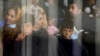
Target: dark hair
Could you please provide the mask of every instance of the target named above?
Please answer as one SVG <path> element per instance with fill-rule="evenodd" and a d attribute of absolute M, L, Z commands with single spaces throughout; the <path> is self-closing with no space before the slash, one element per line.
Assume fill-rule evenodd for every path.
<path fill-rule="evenodd" d="M 73 21 L 71 20 L 64 20 L 61 25 L 60 31 L 61 29 L 61 31 L 66 28 L 71 29 L 73 29 L 74 25 Z"/>
<path fill-rule="evenodd" d="M 16 17 L 18 12 L 18 7 L 16 6 L 10 6 L 12 7 L 8 8 L 5 14 L 7 14 L 10 9 L 13 9 L 15 12 Z"/>
<path fill-rule="evenodd" d="M 24 16 L 23 14 L 21 21 L 20 19 L 21 25 L 25 23 L 31 23 L 33 26 L 35 23 L 35 19 L 33 15 L 31 14 L 25 14 Z"/>
<path fill-rule="evenodd" d="M 71 2 L 68 4 L 68 8 L 70 8 L 70 5 L 75 4 L 80 10 L 81 8 L 81 7 L 80 3 L 74 1 L 72 2 Z"/>

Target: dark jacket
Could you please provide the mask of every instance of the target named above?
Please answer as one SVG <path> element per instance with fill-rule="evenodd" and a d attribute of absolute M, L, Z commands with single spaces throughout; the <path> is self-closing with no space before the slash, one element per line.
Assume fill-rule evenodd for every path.
<path fill-rule="evenodd" d="M 32 56 L 48 56 L 48 38 L 49 36 L 46 30 L 42 28 L 36 31 L 33 31 L 33 33 L 32 38 L 33 36 L 32 41 Z"/>
<path fill-rule="evenodd" d="M 33 33 L 27 36 L 21 41 L 15 41 L 14 44 L 15 42 L 14 47 L 14 56 L 22 56 L 22 55 L 26 56 L 24 55 L 29 56 L 48 56 L 48 36 L 47 31 L 43 29 L 40 29 L 36 31 L 31 32 Z"/>
<path fill-rule="evenodd" d="M 3 34 L 3 56 L 13 56 L 13 46 L 15 39 L 17 36 L 18 32 L 18 28 L 17 27 L 15 28 L 10 28 L 4 27 Z"/>
<path fill-rule="evenodd" d="M 60 36 L 59 38 L 58 36 L 58 56 L 88 56 L 88 54 L 85 48 L 75 40 L 69 39 L 64 39 L 64 38 Z"/>

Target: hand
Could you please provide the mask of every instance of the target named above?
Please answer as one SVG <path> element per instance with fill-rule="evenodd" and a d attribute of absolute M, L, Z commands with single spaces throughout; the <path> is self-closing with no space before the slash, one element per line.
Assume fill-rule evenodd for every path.
<path fill-rule="evenodd" d="M 16 39 L 18 41 L 20 41 L 25 38 L 25 35 L 23 33 L 19 33 Z"/>

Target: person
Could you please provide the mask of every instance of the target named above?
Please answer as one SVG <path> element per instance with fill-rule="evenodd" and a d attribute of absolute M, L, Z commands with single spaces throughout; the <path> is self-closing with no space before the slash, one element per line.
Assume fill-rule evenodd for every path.
<path fill-rule="evenodd" d="M 36 21 L 34 20 L 34 16 L 30 14 L 25 14 L 25 15 L 23 15 L 22 19 L 20 21 L 21 24 L 20 24 L 20 29 L 18 34 L 15 40 L 13 49 L 14 48 L 14 56 L 22 56 L 23 55 L 23 53 L 25 53 L 24 55 L 29 55 L 29 56 L 32 55 L 32 32 L 33 32 L 33 28 L 35 23 L 34 21 Z M 25 50 L 24 52 L 23 50 Z M 25 45 L 24 44 L 25 44 Z M 23 52 L 22 51 L 23 51 Z"/>
<path fill-rule="evenodd" d="M 9 8 L 6 12 L 4 21 L 5 21 L 3 28 L 2 36 L 3 34 L 2 38 L 3 36 L 3 56 L 13 56 L 13 44 L 18 32 L 18 26 L 16 22 L 16 18 L 18 10 L 17 11 L 17 7 L 14 6 L 13 8 L 13 6 Z"/>
<path fill-rule="evenodd" d="M 53 19 L 49 19 L 48 24 L 48 26 L 47 31 L 50 36 L 55 36 L 59 31 L 59 30 L 55 25 L 54 26 L 52 22 L 54 22 Z"/>
<path fill-rule="evenodd" d="M 41 16 L 44 22 L 43 21 L 43 26 L 46 30 L 47 26 L 47 17 L 45 13 L 45 12 L 42 7 L 40 7 L 38 3 L 40 2 L 37 0 L 32 0 L 32 4 L 28 5 L 22 7 L 22 15 L 27 14 L 25 13 L 32 14 L 33 14 L 35 18 L 35 22 L 38 21 L 39 17 Z M 36 22 L 36 24 L 37 24 L 37 23 Z"/>
<path fill-rule="evenodd" d="M 34 27 L 35 29 L 44 28 L 46 31 L 47 27 L 47 23 L 46 16 L 44 12 L 41 12 L 38 16 L 37 20 L 35 20 L 35 25 Z"/>
<path fill-rule="evenodd" d="M 86 13 L 82 13 L 81 8 L 79 5 L 73 2 L 69 4 L 69 11 L 70 15 L 74 17 L 74 19 L 73 20 L 75 25 L 77 29 L 89 30 L 95 32 L 95 17 L 89 17 Z M 73 9 L 73 7 L 74 7 L 74 8 Z M 90 27 L 87 27 L 88 26 Z"/>
<path fill-rule="evenodd" d="M 47 28 L 42 27 L 44 26 L 44 21 L 43 21 L 44 19 L 42 18 L 42 14 L 40 14 L 38 20 L 35 22 L 34 28 L 33 28 L 34 30 L 33 30 L 33 35 L 34 37 L 38 37 L 34 39 L 34 38 L 32 39 L 33 40 L 32 43 L 35 43 L 36 42 L 37 43 L 37 47 L 35 45 L 32 45 L 34 47 L 32 50 L 33 50 L 32 52 L 34 52 L 32 53 L 33 56 L 47 56 L 48 55 L 48 37 L 49 37 L 48 32 L 46 31 Z M 38 55 L 36 55 L 39 52 L 39 54 Z M 38 50 L 37 48 L 39 48 Z M 40 39 L 38 40 L 38 39 Z M 36 41 L 34 42 L 34 41 Z M 36 49 L 34 50 L 34 49 Z M 35 50 L 37 50 L 35 51 Z"/>
<path fill-rule="evenodd" d="M 78 30 L 82 29 L 82 22 L 81 24 L 82 20 L 82 13 L 81 8 L 82 7 L 78 6 L 78 4 L 77 4 L 73 2 L 68 5 L 69 10 L 68 8 L 69 14 L 68 16 L 70 16 L 74 18 L 70 20 L 73 20 L 74 24 L 77 29 Z"/>
<path fill-rule="evenodd" d="M 37 19 L 39 13 L 38 10 L 44 11 L 42 7 L 40 7 L 38 3 L 39 3 L 39 0 L 32 0 L 32 4 L 28 4 L 28 5 L 22 7 L 22 15 L 27 14 L 25 13 L 32 14 L 36 17 L 34 18 Z"/>
<path fill-rule="evenodd" d="M 16 10 L 18 10 L 17 13 L 15 22 L 18 22 L 20 20 L 21 14 L 22 13 L 21 8 L 18 7 L 20 6 L 15 5 L 10 7 L 11 8 L 12 7 L 16 7 Z M 3 28 L 6 22 L 5 23 L 5 19 L 1 19 L 3 20 L 0 20 L 0 28 Z M 8 9 L 9 11 L 9 8 Z M 6 10 L 7 10 L 7 9 L 6 8 Z M 4 14 L 5 14 L 5 13 L 4 12 Z"/>
<path fill-rule="evenodd" d="M 60 33 L 61 34 L 58 38 L 58 56 L 88 56 L 87 52 L 85 48 L 86 47 L 83 47 L 81 43 L 77 42 L 77 40 L 70 39 L 73 32 L 73 29 L 74 25 L 72 21 L 70 20 L 66 20 L 68 21 L 65 21 L 61 24 Z"/>
<path fill-rule="evenodd" d="M 56 22 L 53 22 L 56 27 L 59 25 L 57 24 L 58 18 L 58 13 L 59 15 L 58 10 L 57 1 L 55 0 L 47 0 L 44 4 L 44 11 L 45 9 L 47 16 L 48 21 L 50 16 L 51 17 L 53 17 L 50 19 L 55 19 Z"/>
<path fill-rule="evenodd" d="M 45 30 L 41 28 L 40 27 L 37 31 L 35 28 L 35 19 L 33 15 L 31 14 L 27 14 L 23 15 L 23 16 L 21 20 L 21 22 L 22 22 L 20 26 L 21 28 L 19 29 L 21 29 L 17 37 L 15 42 L 14 43 L 14 50 L 15 54 L 14 52 L 15 56 L 29 55 L 27 56 L 47 56 L 48 54 L 48 33 L 45 31 L 47 30 Z M 24 50 L 26 51 L 23 51 Z"/>
<path fill-rule="evenodd" d="M 95 17 L 88 17 L 90 16 L 85 13 L 82 13 L 80 5 L 77 4 L 72 2 L 72 3 L 69 4 L 69 10 L 70 14 L 75 18 L 73 19 L 76 29 L 80 30 L 81 29 L 85 30 L 83 31 L 81 36 L 82 36 L 81 40 L 82 38 L 82 43 L 84 44 L 88 51 L 90 56 L 92 55 L 95 56 L 95 33 L 96 35 L 95 29 L 96 27 L 95 26 L 96 22 Z M 91 48 L 91 46 L 92 46 L 92 47 Z M 91 50 L 92 50 L 92 51 L 91 52 Z"/>
<path fill-rule="evenodd" d="M 3 56 L 3 52 L 2 54 L 3 50 L 2 41 L 1 32 L 0 34 L 0 56 Z"/>
<path fill-rule="evenodd" d="M 55 0 L 47 0 L 44 4 L 45 8 L 44 8 L 46 12 L 47 16 L 49 16 L 53 18 L 56 18 L 57 17 L 57 13 L 58 9 L 57 8 L 57 1 Z"/>
<path fill-rule="evenodd" d="M 81 29 L 77 29 L 77 28 L 75 24 L 73 28 L 74 30 L 72 36 L 71 34 L 71 39 L 79 39 L 81 38 L 77 38 L 81 36 L 79 35 L 85 30 Z M 65 17 L 67 18 L 62 21 L 66 20 L 70 20 L 74 22 L 74 17 L 71 15 L 67 15 L 70 17 Z M 77 19 L 76 17 L 75 19 Z"/>

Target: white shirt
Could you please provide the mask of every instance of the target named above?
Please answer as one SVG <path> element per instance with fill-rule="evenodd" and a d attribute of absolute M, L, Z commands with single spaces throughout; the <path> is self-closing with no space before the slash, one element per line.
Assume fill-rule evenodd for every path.
<path fill-rule="evenodd" d="M 6 27 L 12 28 L 15 28 L 16 26 L 16 24 L 11 24 Z"/>

